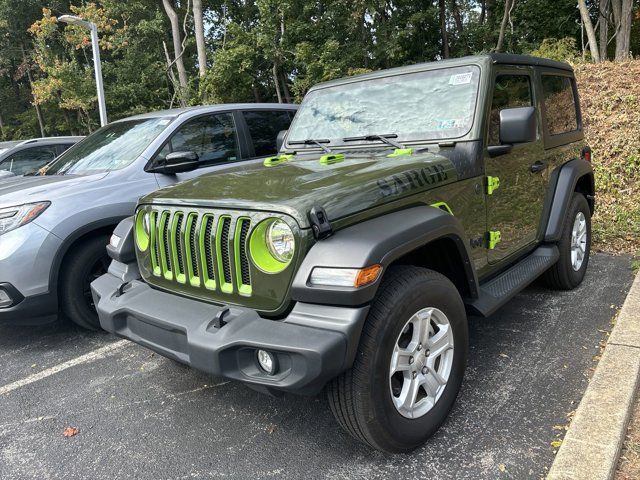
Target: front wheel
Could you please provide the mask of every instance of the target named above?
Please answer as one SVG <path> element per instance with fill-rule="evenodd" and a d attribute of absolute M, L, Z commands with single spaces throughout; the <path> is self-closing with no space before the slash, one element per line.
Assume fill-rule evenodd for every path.
<path fill-rule="evenodd" d="M 110 261 L 106 251 L 109 236 L 101 236 L 90 238 L 72 247 L 73 249 L 65 258 L 59 284 L 59 295 L 62 312 L 74 323 L 86 329 L 95 330 L 101 329 L 93 300 L 90 287 L 91 282 L 107 272 Z"/>
<path fill-rule="evenodd" d="M 463 379 L 468 347 L 468 325 L 463 302 L 455 286 L 444 276 L 431 270 L 410 266 L 393 267 L 386 273 L 363 328 L 359 348 L 352 368 L 335 379 L 327 388 L 331 408 L 340 425 L 355 438 L 379 450 L 394 453 L 410 451 L 425 442 L 439 427 L 446 418 L 454 403 Z"/>

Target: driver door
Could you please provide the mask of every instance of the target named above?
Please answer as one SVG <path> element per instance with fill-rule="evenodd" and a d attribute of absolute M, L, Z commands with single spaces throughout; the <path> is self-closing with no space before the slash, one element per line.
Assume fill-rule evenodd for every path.
<path fill-rule="evenodd" d="M 487 252 L 489 264 L 494 264 L 523 253 L 536 242 L 545 194 L 544 183 L 540 165 L 544 165 L 544 150 L 540 128 L 540 113 L 537 107 L 536 117 L 537 121 L 536 141 L 516 144 L 506 153 L 490 155 L 485 149 L 485 166 L 487 178 L 499 178 L 499 187 L 490 194 L 487 189 L 487 224 L 490 232 L 500 232 L 500 241 L 494 245 L 490 244 Z M 499 71 L 495 78 L 492 103 L 489 120 L 488 146 L 501 145 L 499 127 L 500 111 L 504 109 L 531 106 L 537 106 L 533 92 L 534 80 L 533 69 L 529 67 L 512 67 Z"/>
<path fill-rule="evenodd" d="M 155 174 L 160 187 L 187 180 L 235 162 L 241 160 L 240 148 L 233 114 L 229 112 L 223 112 L 204 115 L 188 120 L 176 130 L 153 159 L 154 163 L 161 161 L 171 152 L 188 151 L 195 152 L 199 158 L 200 167 L 194 171 L 181 173 L 173 175 L 161 174 Z"/>

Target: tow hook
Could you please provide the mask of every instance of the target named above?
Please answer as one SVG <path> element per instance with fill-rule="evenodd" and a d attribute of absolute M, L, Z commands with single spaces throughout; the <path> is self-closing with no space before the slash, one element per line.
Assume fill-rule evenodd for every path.
<path fill-rule="evenodd" d="M 130 284 L 130 282 L 127 282 L 120 284 L 115 295 L 116 299 L 117 298 L 121 296 L 125 293 L 127 288 Z"/>
<path fill-rule="evenodd" d="M 229 309 L 230 308 L 226 307 L 217 312 L 214 318 L 212 323 L 214 328 L 220 329 L 221 328 L 227 323 L 224 319 L 224 317 L 229 313 Z"/>

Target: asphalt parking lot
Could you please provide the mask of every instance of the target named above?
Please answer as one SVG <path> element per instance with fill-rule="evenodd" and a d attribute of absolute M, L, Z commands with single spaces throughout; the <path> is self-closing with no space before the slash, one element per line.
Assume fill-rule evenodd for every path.
<path fill-rule="evenodd" d="M 369 450 L 342 432 L 334 421 L 324 397 L 306 398 L 291 396 L 272 398 L 256 393 L 242 385 L 198 373 L 136 345 L 99 333 L 85 332 L 68 325 L 27 328 L 0 326 L 0 475 L 1 479 L 93 478 L 141 478 L 148 479 L 203 478 L 540 478 L 554 459 L 553 439 L 581 398 L 601 342 L 633 279 L 628 258 L 594 254 L 584 285 L 573 292 L 552 292 L 534 284 L 490 319 L 470 319 L 471 345 L 468 370 L 458 403 L 445 425 L 424 447 L 411 454 L 392 456 Z M 68 426 L 80 429 L 78 435 L 66 439 L 62 433 Z"/>

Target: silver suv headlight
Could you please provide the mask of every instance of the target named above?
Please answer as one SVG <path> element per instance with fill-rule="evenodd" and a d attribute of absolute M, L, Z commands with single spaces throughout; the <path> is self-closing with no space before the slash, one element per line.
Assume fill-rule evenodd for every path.
<path fill-rule="evenodd" d="M 16 206 L 0 208 L 0 235 L 4 234 L 29 223 L 39 216 L 41 213 L 49 207 L 51 203 L 47 201 L 42 202 L 30 203 Z"/>

